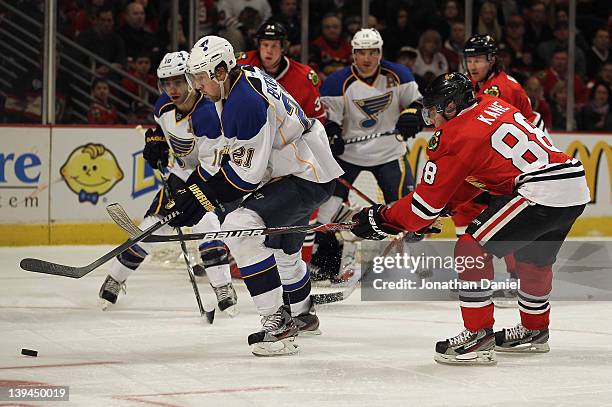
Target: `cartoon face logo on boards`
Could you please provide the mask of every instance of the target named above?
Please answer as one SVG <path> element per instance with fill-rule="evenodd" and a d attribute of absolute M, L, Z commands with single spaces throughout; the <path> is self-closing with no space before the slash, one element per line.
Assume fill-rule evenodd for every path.
<path fill-rule="evenodd" d="M 116 184 L 124 178 L 124 174 L 120 167 L 114 154 L 103 145 L 99 144 L 91 143 L 77 147 L 73 150 L 66 161 L 61 168 L 60 172 L 69 189 L 73 192 L 78 195 L 79 202 L 89 202 L 96 205 L 100 196 L 110 191 Z"/>

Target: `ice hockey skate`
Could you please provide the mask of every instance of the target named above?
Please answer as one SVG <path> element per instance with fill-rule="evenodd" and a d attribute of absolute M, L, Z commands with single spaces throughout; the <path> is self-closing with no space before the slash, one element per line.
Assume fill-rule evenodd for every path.
<path fill-rule="evenodd" d="M 234 317 L 238 314 L 237 303 L 237 295 L 233 286 L 231 282 L 227 284 L 219 287 L 214 287 L 211 285 L 212 288 L 215 293 L 217 300 L 219 309 L 223 312 L 227 313 L 230 317 Z"/>
<path fill-rule="evenodd" d="M 280 356 L 293 355 L 299 353 L 299 347 L 293 342 L 298 333 L 298 328 L 291 317 L 289 306 L 283 305 L 274 313 L 267 316 L 263 316 L 261 321 L 262 327 L 260 331 L 249 335 L 248 342 L 252 347 L 252 353 L 256 356 Z"/>
<path fill-rule="evenodd" d="M 475 332 L 464 329 L 461 333 L 454 337 L 436 343 L 436 352 L 434 356 L 435 361 L 442 364 L 467 365 L 492 365 L 497 363 L 494 350 L 495 344 L 495 337 L 492 328 L 485 328 Z"/>
<path fill-rule="evenodd" d="M 300 336 L 313 336 L 322 334 L 319 328 L 320 323 L 319 319 L 315 312 L 314 305 L 311 301 L 310 309 L 305 313 L 299 315 L 293 318 L 294 322 L 298 328 Z"/>
<path fill-rule="evenodd" d="M 520 323 L 512 328 L 505 328 L 495 333 L 495 350 L 500 352 L 527 353 L 545 353 L 551 351 L 548 344 L 549 334 L 548 328 L 541 330 L 531 330 L 526 328 Z"/>
<path fill-rule="evenodd" d="M 108 275 L 100 289 L 99 295 L 100 299 L 100 304 L 103 310 L 107 310 L 112 305 L 116 304 L 120 291 L 126 294 L 126 286 L 125 282 L 120 282 L 116 280 L 110 275 Z"/>

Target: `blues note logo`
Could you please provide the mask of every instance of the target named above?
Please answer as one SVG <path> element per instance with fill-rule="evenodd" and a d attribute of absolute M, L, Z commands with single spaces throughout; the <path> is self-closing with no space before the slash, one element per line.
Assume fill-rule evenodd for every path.
<path fill-rule="evenodd" d="M 182 157 L 187 155 L 193 151 L 196 141 L 194 137 L 190 135 L 191 137 L 187 139 L 183 138 L 179 138 L 179 137 L 168 132 L 168 138 L 173 151 L 175 157 Z"/>
<path fill-rule="evenodd" d="M 358 100 L 354 100 L 354 102 L 358 107 L 368 118 L 361 121 L 360 124 L 362 128 L 371 128 L 377 123 L 379 114 L 383 112 L 391 103 L 394 94 L 391 91 L 383 95 L 378 95 L 374 97 Z"/>

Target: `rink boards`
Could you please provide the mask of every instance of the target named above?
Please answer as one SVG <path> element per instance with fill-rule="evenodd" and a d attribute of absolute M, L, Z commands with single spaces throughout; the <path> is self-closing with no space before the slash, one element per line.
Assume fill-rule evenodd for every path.
<path fill-rule="evenodd" d="M 94 244 L 118 242 L 125 237 L 109 219 L 104 208 L 108 204 L 119 201 L 136 220 L 142 217 L 159 186 L 159 181 L 141 156 L 143 145 L 142 136 L 132 127 L 56 127 L 2 126 L 0 132 L 0 245 L 65 244 Z M 554 145 L 583 161 L 591 193 L 592 201 L 572 231 L 572 236 L 612 236 L 612 134 L 593 134 L 553 133 Z M 419 174 L 426 160 L 426 150 L 429 132 L 422 132 L 417 139 L 409 141 L 408 159 L 412 172 Z M 370 174 L 363 174 L 354 184 L 375 200 L 383 198 Z M 455 232 L 449 223 L 444 229 L 443 236 L 451 237 Z M 352 200 L 362 206 L 366 203 L 351 195 Z"/>

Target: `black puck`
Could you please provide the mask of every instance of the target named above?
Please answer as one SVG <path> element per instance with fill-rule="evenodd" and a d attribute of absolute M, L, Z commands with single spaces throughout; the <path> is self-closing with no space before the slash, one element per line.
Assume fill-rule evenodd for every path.
<path fill-rule="evenodd" d="M 23 355 L 28 356 L 37 357 L 38 353 L 38 351 L 24 348 L 22 348 L 21 353 Z"/>

